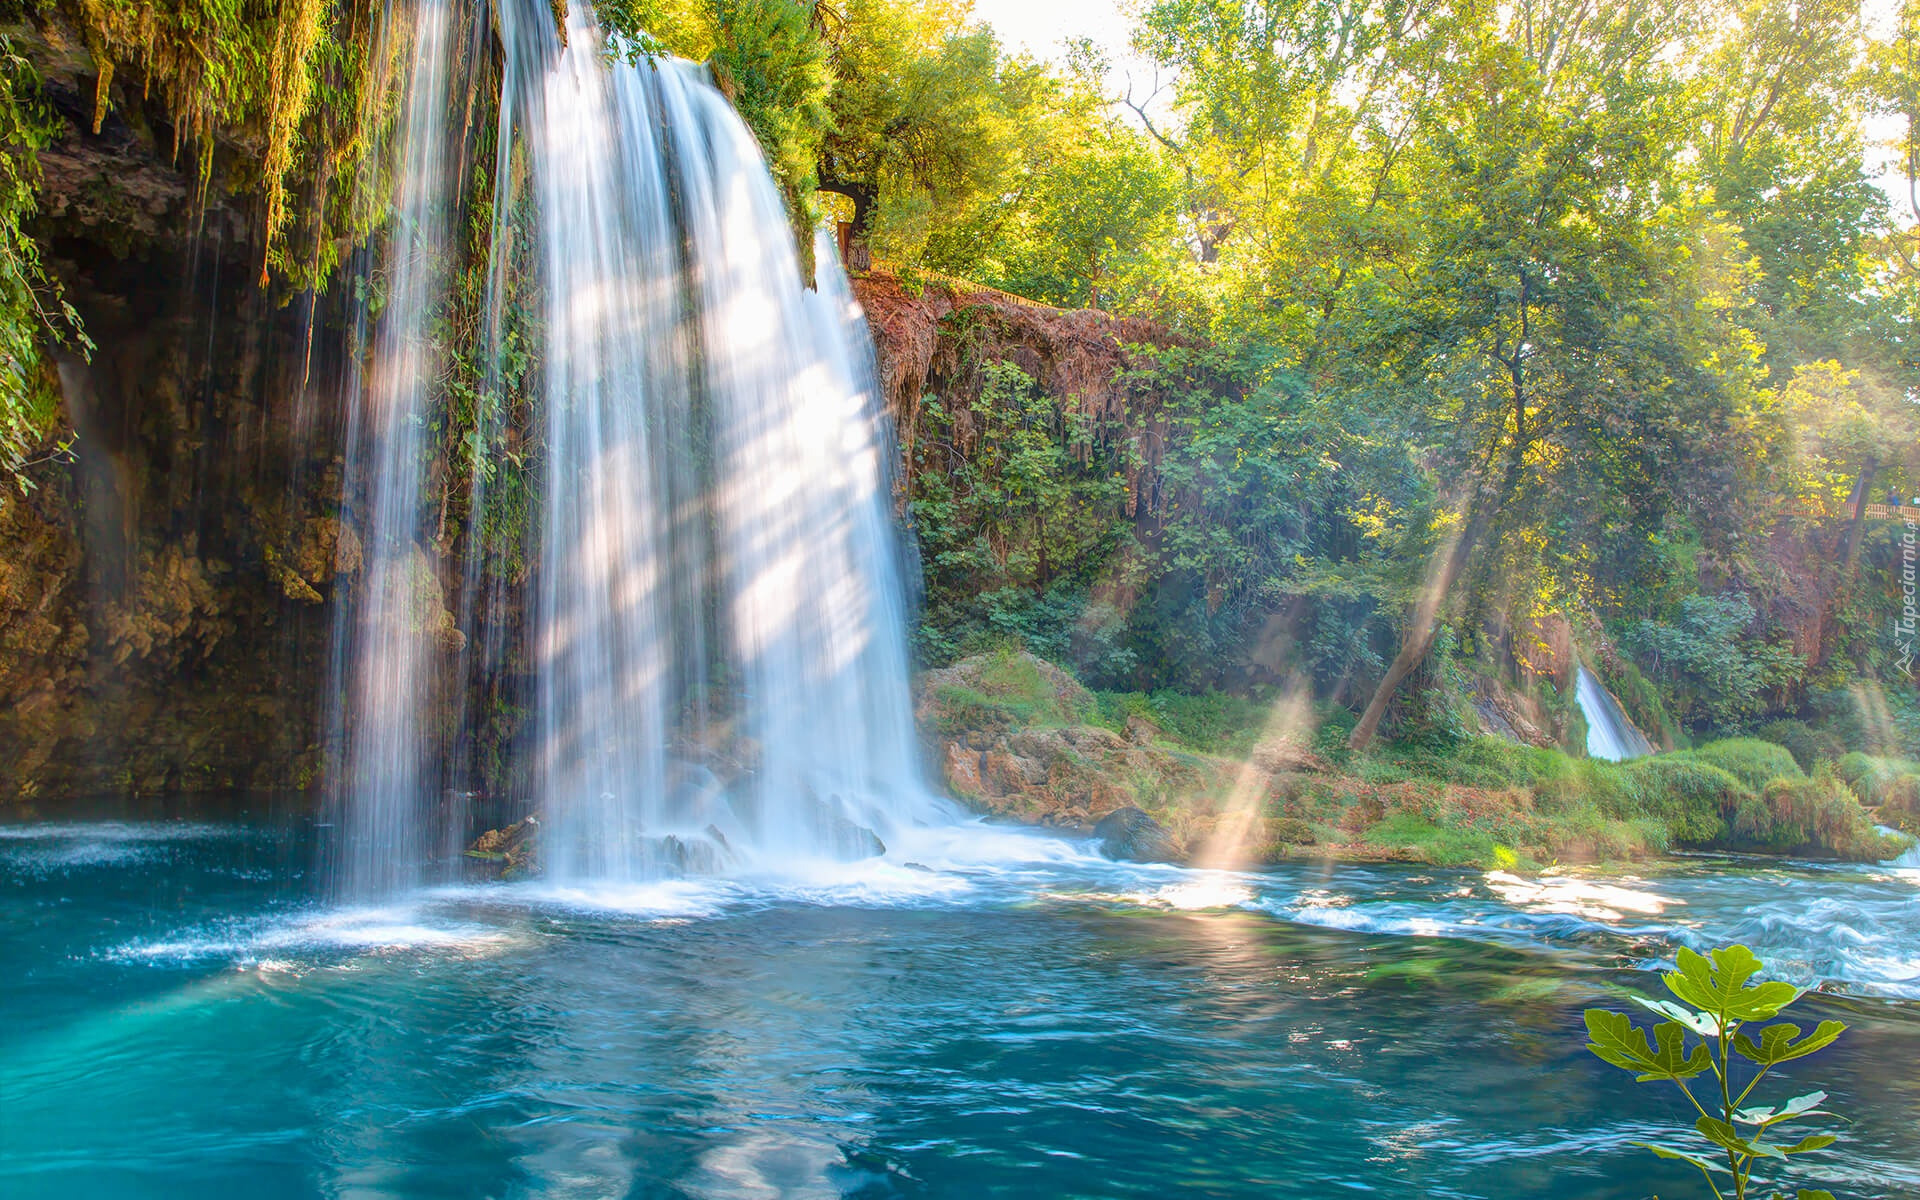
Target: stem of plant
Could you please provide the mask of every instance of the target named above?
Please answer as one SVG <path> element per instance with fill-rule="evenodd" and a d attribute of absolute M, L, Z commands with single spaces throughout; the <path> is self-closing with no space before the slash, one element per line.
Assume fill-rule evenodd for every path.
<path fill-rule="evenodd" d="M 1734 1104 L 1731 1093 L 1729 1048 L 1735 1026 L 1727 1025 L 1724 1012 L 1720 1016 L 1720 1034 L 1715 1040 L 1719 1061 L 1716 1070 L 1721 1086 L 1723 1102 L 1723 1119 L 1729 1128 L 1733 1127 Z M 1746 1178 L 1740 1168 L 1740 1158 L 1732 1148 L 1726 1149 L 1730 1172 L 1734 1175 L 1735 1200 L 1746 1200 Z"/>

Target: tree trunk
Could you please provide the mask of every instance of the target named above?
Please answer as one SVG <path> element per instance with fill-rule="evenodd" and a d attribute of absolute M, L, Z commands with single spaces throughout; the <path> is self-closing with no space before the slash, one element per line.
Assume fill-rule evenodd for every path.
<path fill-rule="evenodd" d="M 1349 739 L 1349 747 L 1356 752 L 1363 751 L 1372 741 L 1388 704 L 1399 686 L 1424 660 L 1432 645 L 1438 626 L 1438 616 L 1442 606 L 1491 521 L 1492 509 L 1476 515 L 1449 548 L 1436 575 L 1416 608 L 1412 622 L 1403 637 L 1401 647 L 1376 689 Z"/>
<path fill-rule="evenodd" d="M 1852 499 L 1853 505 L 1842 561 L 1849 576 L 1857 570 L 1858 556 L 1864 533 L 1866 507 L 1870 501 L 1873 482 L 1877 474 L 1878 460 L 1870 457 L 1862 468 L 1855 487 Z"/>
<path fill-rule="evenodd" d="M 876 186 L 860 182 L 844 180 L 835 175 L 823 172 L 817 190 L 843 196 L 853 203 L 854 213 L 849 232 L 845 266 L 851 270 L 864 272 L 871 269 L 871 255 L 869 241 L 871 220 L 878 199 Z"/>

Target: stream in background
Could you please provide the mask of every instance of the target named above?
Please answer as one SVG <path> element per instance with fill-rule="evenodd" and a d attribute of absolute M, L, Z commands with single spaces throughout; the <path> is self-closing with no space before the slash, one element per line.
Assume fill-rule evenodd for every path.
<path fill-rule="evenodd" d="M 1834 989 L 1801 1001 L 1799 1021 L 1836 1016 L 1854 1026 L 1837 1047 L 1782 1072 L 1781 1095 L 1823 1086 L 1854 1124 L 1809 1180 L 1850 1198 L 1909 1196 L 1920 1190 L 1920 1083 L 1908 1069 L 1920 1046 L 1920 871 L 1701 858 L 1608 877 L 1522 878 L 1394 867 L 1296 865 L 1246 875 L 1114 864 L 1075 844 L 979 825 L 908 835 L 884 861 L 798 867 L 784 875 L 563 888 L 531 883 L 432 888 L 377 907 L 330 907 L 313 872 L 315 831 L 291 822 L 33 824 L 0 829 L 0 953 L 13 970 L 0 1012 L 0 1192 L 12 1198 L 119 1196 L 928 1196 L 1401 1195 L 1589 1200 L 1687 1194 L 1697 1183 L 1625 1143 L 1662 1137 L 1684 1116 L 1683 1101 L 1602 1065 L 1583 1050 L 1581 1007 L 1658 984 L 1646 973 L 1682 945 L 1747 940 L 1789 977 Z"/>

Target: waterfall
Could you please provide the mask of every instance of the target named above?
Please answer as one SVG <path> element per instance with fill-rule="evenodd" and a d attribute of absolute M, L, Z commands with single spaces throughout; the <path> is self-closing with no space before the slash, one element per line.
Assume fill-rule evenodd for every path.
<path fill-rule="evenodd" d="M 872 857 L 901 832 L 954 816 L 919 776 L 905 634 L 906 608 L 884 418 L 864 318 L 824 239 L 814 288 L 804 279 L 784 204 L 753 136 L 699 65 L 640 58 L 602 32 L 588 3 L 564 5 L 564 38 L 549 0 L 502 0 L 494 14 L 503 54 L 494 180 L 495 255 L 486 285 L 485 327 L 496 365 L 505 305 L 527 304 L 538 376 L 529 457 L 535 488 L 527 529 L 532 570 L 511 584 L 482 572 L 487 472 L 471 472 L 458 601 L 449 612 L 422 520 L 433 487 L 445 527 L 443 485 L 427 477 L 442 397 L 433 339 L 447 328 L 449 236 L 468 145 L 449 137 L 456 27 L 452 0 L 419 0 L 389 9 L 400 113 L 390 155 L 393 219 L 380 274 L 384 300 L 350 389 L 345 523 L 363 533 L 364 566 L 337 619 L 333 727 L 342 755 L 333 777 L 337 890 L 356 897 L 409 887 L 465 833 L 463 813 L 439 804 L 443 787 L 462 794 L 473 767 L 438 750 L 449 729 L 470 738 L 475 715 L 451 698 L 502 664 L 508 621 L 522 621 L 531 663 L 528 779 L 545 869 L 560 880 L 622 880 Z M 474 455 L 501 418 L 486 402 L 475 414 Z"/>
<path fill-rule="evenodd" d="M 805 286 L 784 205 L 752 135 L 699 65 L 638 59 L 604 37 L 588 4 L 569 5 L 563 45 L 547 0 L 510 0 L 499 11 L 509 105 L 531 178 L 545 335 L 542 416 L 544 488 L 535 612 L 537 789 L 549 874 L 562 878 L 615 879 L 877 853 L 895 829 L 942 819 L 944 811 L 916 772 L 898 553 L 870 343 L 842 273 L 823 246 L 818 292 Z"/>
<path fill-rule="evenodd" d="M 352 896 L 376 893 L 415 883 L 428 852 L 430 771 L 425 752 L 425 695 L 431 690 L 435 641 L 459 638 L 444 611 L 431 560 L 416 538 L 425 474 L 430 317 L 443 292 L 440 264 L 446 252 L 448 191 L 445 138 L 452 15 L 449 0 L 418 0 L 390 11 L 381 39 L 400 38 L 400 117 L 390 156 L 394 193 L 392 231 L 383 257 L 384 303 L 374 323 L 371 358 L 355 353 L 349 385 L 345 519 L 364 539 L 364 557 L 356 587 L 337 610 L 332 725 L 343 756 L 332 778 L 330 799 L 340 842 L 331 870 L 336 889 Z M 352 479 L 367 479 L 362 508 L 354 511 Z"/>
<path fill-rule="evenodd" d="M 1587 751 L 1590 756 L 1615 761 L 1653 754 L 1653 747 L 1643 734 L 1631 724 L 1613 697 L 1584 665 L 1578 665 L 1576 699 L 1587 724 Z"/>

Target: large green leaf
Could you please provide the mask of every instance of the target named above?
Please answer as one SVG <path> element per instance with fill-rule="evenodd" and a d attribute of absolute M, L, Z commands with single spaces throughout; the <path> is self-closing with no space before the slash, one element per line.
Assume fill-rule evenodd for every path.
<path fill-rule="evenodd" d="M 1753 1144 L 1742 1138 L 1732 1126 L 1723 1120 L 1703 1115 L 1695 1123 L 1696 1128 L 1702 1136 L 1716 1145 L 1744 1156 L 1753 1156 L 1758 1153 Z"/>
<path fill-rule="evenodd" d="M 1678 952 L 1678 970 L 1662 976 L 1667 987 L 1681 1000 L 1727 1022 L 1768 1019 L 1776 1015 L 1800 995 L 1792 985 L 1777 981 L 1748 986 L 1747 981 L 1761 969 L 1761 962 L 1746 946 L 1734 945 L 1713 950 L 1711 960 L 1685 947 Z"/>
<path fill-rule="evenodd" d="M 1588 1009 L 1584 1015 L 1590 1038 L 1587 1049 L 1613 1066 L 1636 1073 L 1638 1082 L 1661 1080 L 1677 1081 L 1695 1076 L 1709 1068 L 1711 1059 L 1704 1044 L 1696 1044 L 1690 1054 L 1686 1046 L 1686 1028 L 1674 1022 L 1666 1022 L 1654 1028 L 1654 1043 L 1650 1044 L 1645 1032 L 1634 1025 L 1626 1014 L 1600 1009 Z"/>
<path fill-rule="evenodd" d="M 1842 1021 L 1821 1021 L 1812 1033 L 1798 1043 L 1792 1040 L 1800 1034 L 1799 1026 L 1787 1022 L 1762 1028 L 1758 1044 L 1745 1033 L 1736 1034 L 1734 1045 L 1737 1051 L 1753 1062 L 1768 1066 L 1809 1055 L 1833 1043 L 1847 1027 Z"/>

